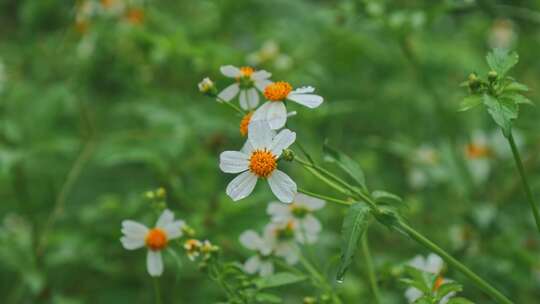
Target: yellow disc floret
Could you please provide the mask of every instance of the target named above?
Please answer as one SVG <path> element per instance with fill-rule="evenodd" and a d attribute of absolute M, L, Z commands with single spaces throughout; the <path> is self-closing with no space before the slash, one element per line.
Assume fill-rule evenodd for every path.
<path fill-rule="evenodd" d="M 489 148 L 488 147 L 474 144 L 470 144 L 465 148 L 466 156 L 470 159 L 476 159 L 480 158 L 489 157 L 491 152 Z"/>
<path fill-rule="evenodd" d="M 264 91 L 264 95 L 268 101 L 281 101 L 285 100 L 285 99 L 292 90 L 292 86 L 287 82 L 279 81 L 266 86 L 266 87 Z"/>
<path fill-rule="evenodd" d="M 250 76 L 254 73 L 254 69 L 253 68 L 248 66 L 243 66 L 245 67 L 240 67 L 240 71 L 241 77 L 252 77 Z"/>
<path fill-rule="evenodd" d="M 253 112 L 249 112 L 243 117 L 240 123 L 240 131 L 241 135 L 245 137 L 248 133 L 248 128 Z"/>
<path fill-rule="evenodd" d="M 249 170 L 253 173 L 259 177 L 266 178 L 276 169 L 277 165 L 277 160 L 275 156 L 269 151 L 265 149 L 261 150 L 257 150 L 253 151 L 249 160 Z"/>
<path fill-rule="evenodd" d="M 168 240 L 167 235 L 165 231 L 159 228 L 152 228 L 147 234 L 145 240 L 146 246 L 150 249 L 154 251 L 156 251 L 161 250 L 167 246 Z"/>

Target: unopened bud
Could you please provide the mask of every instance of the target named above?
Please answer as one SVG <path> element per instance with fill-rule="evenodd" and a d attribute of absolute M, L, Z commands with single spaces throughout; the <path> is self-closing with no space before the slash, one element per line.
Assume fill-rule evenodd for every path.
<path fill-rule="evenodd" d="M 488 81 L 490 82 L 494 82 L 498 77 L 498 73 L 496 71 L 492 70 L 488 72 Z"/>
<path fill-rule="evenodd" d="M 478 78 L 476 73 L 471 73 L 468 77 L 468 85 L 472 92 L 476 91 L 479 87 L 480 85 L 480 81 Z"/>
<path fill-rule="evenodd" d="M 159 188 L 155 191 L 155 193 L 156 197 L 162 199 L 166 197 L 166 192 L 165 188 L 161 187 Z"/>
<path fill-rule="evenodd" d="M 214 84 L 214 83 L 210 78 L 206 77 L 198 84 L 199 91 L 207 95 L 212 96 L 216 96 L 217 94 L 217 89 Z"/>
<path fill-rule="evenodd" d="M 286 161 L 293 161 L 295 156 L 293 151 L 289 149 L 284 149 L 282 154 L 282 158 Z"/>
<path fill-rule="evenodd" d="M 313 297 L 304 297 L 303 302 L 303 304 L 315 304 L 317 303 L 317 299 Z"/>

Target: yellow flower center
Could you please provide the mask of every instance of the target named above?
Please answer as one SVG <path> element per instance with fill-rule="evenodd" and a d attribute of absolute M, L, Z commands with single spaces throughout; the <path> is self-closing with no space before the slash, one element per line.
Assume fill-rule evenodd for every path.
<path fill-rule="evenodd" d="M 240 71 L 241 77 L 252 77 L 250 76 L 254 73 L 254 69 L 253 68 L 248 66 L 243 66 L 245 67 L 240 67 Z"/>
<path fill-rule="evenodd" d="M 248 133 L 248 128 L 253 112 L 249 112 L 243 117 L 240 123 L 240 132 L 243 137 L 245 137 Z"/>
<path fill-rule="evenodd" d="M 154 228 L 149 231 L 146 236 L 145 241 L 147 247 L 152 250 L 155 251 L 161 250 L 167 246 L 168 241 L 166 232 L 159 228 Z"/>
<path fill-rule="evenodd" d="M 292 90 L 292 86 L 287 82 L 279 81 L 266 86 L 266 87 L 264 91 L 264 95 L 268 101 L 281 101 L 285 100 L 285 99 Z"/>
<path fill-rule="evenodd" d="M 134 25 L 138 25 L 143 23 L 144 21 L 144 12 L 142 9 L 134 8 L 128 11 L 126 15 L 126 18 L 128 22 Z"/>
<path fill-rule="evenodd" d="M 480 158 L 487 157 L 489 156 L 491 152 L 489 148 L 484 146 L 472 144 L 468 144 L 466 148 L 466 156 L 470 159 L 476 159 Z"/>
<path fill-rule="evenodd" d="M 444 279 L 440 274 L 436 279 L 433 286 L 433 290 L 434 292 L 436 291 L 442 286 L 444 282 Z"/>
<path fill-rule="evenodd" d="M 253 151 L 249 160 L 250 163 L 249 166 L 250 171 L 259 177 L 265 178 L 269 176 L 277 167 L 277 160 L 275 156 L 269 151 L 265 149 L 261 150 L 257 150 Z"/>

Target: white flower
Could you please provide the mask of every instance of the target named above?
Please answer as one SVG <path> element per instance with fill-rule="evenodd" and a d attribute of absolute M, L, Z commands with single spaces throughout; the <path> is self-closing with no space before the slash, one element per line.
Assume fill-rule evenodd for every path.
<path fill-rule="evenodd" d="M 466 160 L 466 164 L 475 183 L 482 183 L 488 178 L 491 170 L 490 161 L 493 155 L 493 151 L 490 144 L 488 136 L 482 131 L 478 130 L 475 130 L 472 135 L 471 140 L 465 147 L 464 151 Z"/>
<path fill-rule="evenodd" d="M 267 179 L 269 185 L 273 193 L 280 201 L 288 203 L 293 201 L 294 196 L 297 191 L 297 187 L 295 183 L 289 176 L 278 169 L 278 160 L 283 150 L 289 147 L 296 139 L 296 133 L 286 129 L 280 131 L 277 135 L 271 130 L 266 122 L 260 121 L 254 121 L 249 124 L 248 131 L 248 142 L 241 151 L 226 151 L 220 154 L 220 169 L 226 173 L 241 173 L 231 181 L 227 187 L 226 193 L 232 200 L 237 201 L 246 197 L 252 192 L 259 178 Z"/>
<path fill-rule="evenodd" d="M 285 205 L 279 202 L 271 202 L 267 208 L 267 212 L 272 218 L 273 222 L 282 222 L 293 221 L 295 227 L 298 227 L 296 235 L 297 240 L 301 243 L 315 243 L 322 228 L 322 226 L 318 219 L 313 214 L 313 212 L 324 207 L 325 203 L 323 200 L 305 195 L 306 194 L 297 193 L 292 203 L 288 205 Z"/>
<path fill-rule="evenodd" d="M 219 93 L 218 98 L 224 101 L 228 102 L 239 94 L 239 102 L 241 107 L 246 110 L 255 109 L 259 102 L 259 94 L 257 90 L 262 92 L 267 85 L 271 84 L 270 80 L 267 79 L 271 77 L 271 73 L 264 70 L 256 71 L 250 67 L 242 67 L 240 68 L 230 65 L 220 67 L 221 73 L 227 77 L 236 79 L 236 83 L 232 84 Z"/>
<path fill-rule="evenodd" d="M 171 211 L 167 209 L 160 216 L 154 228 L 150 229 L 144 225 L 135 221 L 125 219 L 122 223 L 122 230 L 123 236 L 120 240 L 124 248 L 128 250 L 133 250 L 141 248 L 145 246 L 148 248 L 147 261 L 147 269 L 149 274 L 154 277 L 162 275 L 163 269 L 163 263 L 161 254 L 161 250 L 166 248 L 170 240 L 178 238 L 182 236 L 182 227 L 186 224 L 180 220 L 174 220 L 174 215 Z"/>
<path fill-rule="evenodd" d="M 321 105 L 323 101 L 322 97 L 318 95 L 312 94 L 315 89 L 312 87 L 302 87 L 292 91 L 292 87 L 288 82 L 279 81 L 266 86 L 264 90 L 264 95 L 268 101 L 255 111 L 253 116 L 253 120 L 267 120 L 272 129 L 280 129 L 285 125 L 287 117 L 287 111 L 284 102 L 287 101 L 292 101 L 310 108 L 315 108 Z"/>
<path fill-rule="evenodd" d="M 271 259 L 272 247 L 271 248 L 272 242 L 267 234 L 262 237 L 259 234 L 252 230 L 247 230 L 240 235 L 240 243 L 246 248 L 255 251 L 257 254 L 249 258 L 245 262 L 243 267 L 246 272 L 250 274 L 259 273 L 260 276 L 266 276 L 272 274 L 274 270 L 274 266 Z"/>
<path fill-rule="evenodd" d="M 415 256 L 408 264 L 408 265 L 424 272 L 427 272 L 436 275 L 437 277 L 434 288 L 439 288 L 441 285 L 451 281 L 445 279 L 440 275 L 444 267 L 444 261 L 438 255 L 431 253 L 426 258 L 420 255 Z M 413 287 L 409 287 L 405 292 L 405 296 L 409 303 L 413 303 L 423 295 L 422 291 L 418 289 Z M 453 292 L 447 295 L 440 300 L 438 304 L 445 304 L 456 294 Z"/>
<path fill-rule="evenodd" d="M 288 264 L 293 265 L 297 263 L 299 259 L 299 249 L 296 243 L 296 237 L 298 234 L 298 226 L 292 221 L 282 222 L 272 222 L 266 225 L 264 232 L 271 241 L 271 246 L 273 254 L 284 259 Z"/>

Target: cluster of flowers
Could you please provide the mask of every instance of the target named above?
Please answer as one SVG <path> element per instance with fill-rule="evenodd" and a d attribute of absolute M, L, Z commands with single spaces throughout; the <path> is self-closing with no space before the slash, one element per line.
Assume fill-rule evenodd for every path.
<path fill-rule="evenodd" d="M 244 263 L 244 270 L 251 275 L 257 273 L 261 276 L 266 276 L 272 274 L 274 270 L 274 258 L 283 258 L 289 265 L 293 265 L 297 263 L 299 259 L 299 251 L 298 244 L 311 244 L 315 243 L 322 228 L 321 224 L 317 218 L 313 215 L 314 211 L 318 210 L 324 207 L 325 201 L 302 194 L 296 194 L 293 204 L 285 205 L 279 202 L 271 202 L 267 208 L 267 214 L 271 217 L 271 221 L 264 227 L 262 235 L 252 230 L 247 230 L 241 234 L 239 240 L 242 245 L 256 253 Z"/>
<path fill-rule="evenodd" d="M 99 17 L 121 18 L 131 24 L 139 24 L 143 22 L 144 18 L 144 12 L 142 8 L 144 4 L 144 0 L 85 0 L 76 6 L 75 21 L 75 28 L 79 33 L 83 34 L 87 32 L 93 19 Z"/>
<path fill-rule="evenodd" d="M 164 267 L 163 264 L 162 251 L 166 249 L 174 239 L 178 240 L 184 236 L 192 236 L 194 232 L 183 220 L 175 220 L 173 212 L 166 208 L 161 214 L 153 228 L 149 228 L 144 224 L 131 220 L 123 220 L 121 230 L 123 235 L 120 240 L 124 248 L 128 250 L 135 250 L 145 247 L 148 249 L 146 261 L 148 273 L 152 276 L 157 277 L 162 275 Z M 191 238 L 187 238 L 182 244 L 189 259 L 193 261 L 200 256 L 204 260 L 208 259 L 220 249 L 207 240 L 203 241 Z"/>
<path fill-rule="evenodd" d="M 244 115 L 240 123 L 240 132 L 242 136 L 247 136 L 247 141 L 240 151 L 225 151 L 220 156 L 220 169 L 226 173 L 240 174 L 231 181 L 226 190 L 227 195 L 235 201 L 245 198 L 252 192 L 259 178 L 267 180 L 272 191 L 281 202 L 291 203 L 296 195 L 297 189 L 296 183 L 286 174 L 278 169 L 278 160 L 288 157 L 283 153 L 296 139 L 296 133 L 284 128 L 288 117 L 297 113 L 287 113 L 286 102 L 291 101 L 310 108 L 316 108 L 322 104 L 323 98 L 313 93 L 315 89 L 309 86 L 295 89 L 287 82 L 283 81 L 271 82 L 271 73 L 264 70 L 257 71 L 250 67 L 244 67 L 238 68 L 231 65 L 221 67 L 221 71 L 224 76 L 234 79 L 234 83 L 231 84 L 218 94 L 214 83 L 208 77 L 199 83 L 199 90 L 204 93 L 217 98 L 218 102 L 229 103 L 237 96 Z M 266 101 L 259 106 L 261 92 Z"/>

